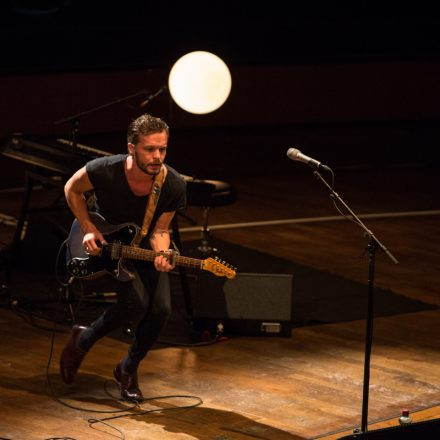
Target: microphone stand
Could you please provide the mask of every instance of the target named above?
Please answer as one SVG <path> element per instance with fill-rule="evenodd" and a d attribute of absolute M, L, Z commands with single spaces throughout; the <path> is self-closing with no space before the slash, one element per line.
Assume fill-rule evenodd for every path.
<path fill-rule="evenodd" d="M 71 147 L 76 148 L 77 144 L 77 137 L 79 130 L 79 121 L 81 117 L 102 109 L 103 109 L 115 104 L 126 101 L 132 98 L 143 94 L 147 94 L 148 92 L 145 88 L 139 91 L 129 95 L 122 98 L 118 98 L 109 102 L 87 110 L 83 111 L 79 113 L 59 120 L 54 122 L 54 126 L 68 122 L 71 124 L 70 133 Z M 168 88 L 166 86 L 162 86 L 158 91 L 153 94 L 150 94 L 140 105 L 140 107 L 144 107 L 150 101 Z"/>
<path fill-rule="evenodd" d="M 398 264 L 397 260 L 391 253 L 375 236 L 372 231 L 368 229 L 355 213 L 349 207 L 333 189 L 316 169 L 313 173 L 331 192 L 330 197 L 340 202 L 350 214 L 353 220 L 364 229 L 366 237 L 369 237 L 368 249 L 369 253 L 368 288 L 368 301 L 366 323 L 365 351 L 362 408 L 361 431 L 363 433 L 367 432 L 368 418 L 369 385 L 370 375 L 370 362 L 373 333 L 373 317 L 374 313 L 373 306 L 373 300 L 375 264 L 375 256 L 376 248 L 379 246 L 391 260 L 393 263 Z"/>

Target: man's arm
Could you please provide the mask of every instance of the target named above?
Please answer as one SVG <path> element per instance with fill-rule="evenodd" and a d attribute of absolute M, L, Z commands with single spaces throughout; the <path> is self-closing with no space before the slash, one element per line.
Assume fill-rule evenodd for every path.
<path fill-rule="evenodd" d="M 93 186 L 87 174 L 85 166 L 76 172 L 66 183 L 64 189 L 67 202 L 70 208 L 80 225 L 84 233 L 83 241 L 83 245 L 86 251 L 91 254 L 97 254 L 100 252 L 100 248 L 97 243 L 98 239 L 101 243 L 105 243 L 105 239 L 90 219 L 84 194 L 85 192 L 93 190 Z"/>
<path fill-rule="evenodd" d="M 165 251 L 168 252 L 171 243 L 169 229 L 173 218 L 175 213 L 174 211 L 163 213 L 158 219 L 150 236 L 150 244 L 153 250 L 157 252 Z M 167 258 L 163 256 L 159 256 L 155 258 L 154 263 L 156 270 L 164 272 L 170 271 L 173 267 Z"/>

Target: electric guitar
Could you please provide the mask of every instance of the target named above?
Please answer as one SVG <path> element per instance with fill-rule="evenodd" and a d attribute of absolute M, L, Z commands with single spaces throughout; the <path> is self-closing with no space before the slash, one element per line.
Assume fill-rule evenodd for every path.
<path fill-rule="evenodd" d="M 111 225 L 98 213 L 91 212 L 90 216 L 92 221 L 105 238 L 107 244 L 103 244 L 99 255 L 93 256 L 86 253 L 82 242 L 84 234 L 77 220 L 73 222 L 67 242 L 66 262 L 68 273 L 75 278 L 84 279 L 95 279 L 108 273 L 120 281 L 128 281 L 134 278 L 134 274 L 124 266 L 124 260 L 132 260 L 153 261 L 157 255 L 169 255 L 164 253 L 142 248 L 132 243 L 140 233 L 140 229 L 135 223 L 126 223 L 118 225 Z M 230 279 L 234 278 L 236 274 L 236 269 L 222 260 L 215 258 L 200 259 L 185 257 L 175 253 L 171 257 L 174 265 L 203 270 L 211 272 L 217 276 L 224 276 Z"/>

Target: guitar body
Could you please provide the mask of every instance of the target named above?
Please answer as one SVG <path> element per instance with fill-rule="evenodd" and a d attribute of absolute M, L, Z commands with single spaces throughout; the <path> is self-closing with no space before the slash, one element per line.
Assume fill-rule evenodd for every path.
<path fill-rule="evenodd" d="M 134 278 L 133 273 L 128 270 L 124 264 L 124 259 L 114 255 L 112 252 L 107 252 L 103 247 L 103 252 L 97 256 L 92 256 L 86 253 L 83 246 L 83 240 L 84 234 L 76 218 L 72 225 L 68 239 L 67 255 L 66 256 L 67 269 L 72 276 L 82 279 L 94 279 L 109 274 L 121 281 L 128 281 Z M 140 232 L 139 226 L 131 223 L 120 224 L 115 226 L 108 223 L 102 216 L 97 213 L 91 212 L 90 217 L 94 224 L 103 235 L 107 243 L 126 245 L 131 245 Z"/>

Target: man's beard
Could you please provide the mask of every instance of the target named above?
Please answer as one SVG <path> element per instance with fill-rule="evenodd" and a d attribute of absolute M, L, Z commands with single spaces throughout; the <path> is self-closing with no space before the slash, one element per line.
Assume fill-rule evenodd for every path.
<path fill-rule="evenodd" d="M 137 165 L 140 170 L 146 174 L 153 176 L 157 175 L 160 171 L 160 167 L 159 166 L 158 170 L 153 172 L 148 170 L 148 165 L 147 165 L 141 161 L 137 152 L 134 153 L 134 158 Z M 161 165 L 161 163 L 159 162 L 157 163 L 153 163 L 149 165 Z"/>

